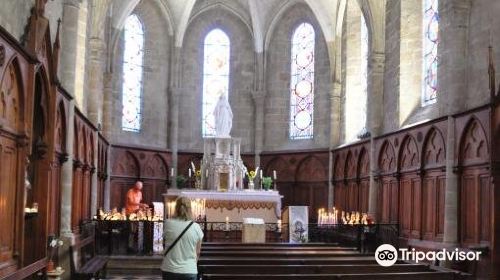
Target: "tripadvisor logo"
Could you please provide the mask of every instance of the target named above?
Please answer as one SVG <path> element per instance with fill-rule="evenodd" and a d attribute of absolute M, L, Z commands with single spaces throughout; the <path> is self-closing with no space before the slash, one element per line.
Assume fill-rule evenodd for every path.
<path fill-rule="evenodd" d="M 394 265 L 399 257 L 402 261 L 411 261 L 418 263 L 421 261 L 426 261 L 433 262 L 437 260 L 442 261 L 446 260 L 453 261 L 479 261 L 481 252 L 477 251 L 461 251 L 457 248 L 451 251 L 444 249 L 437 251 L 427 251 L 429 252 L 418 251 L 414 249 L 400 248 L 398 252 L 395 247 L 389 244 L 383 244 L 378 247 L 375 253 L 375 259 L 379 265 L 386 267 Z"/>

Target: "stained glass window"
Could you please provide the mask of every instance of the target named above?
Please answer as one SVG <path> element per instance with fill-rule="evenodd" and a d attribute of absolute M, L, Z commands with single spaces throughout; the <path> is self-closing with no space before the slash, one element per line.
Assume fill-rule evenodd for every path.
<path fill-rule="evenodd" d="M 134 132 L 139 132 L 141 128 L 142 94 L 143 63 L 144 49 L 144 32 L 142 23 L 136 15 L 130 15 L 126 20 L 124 28 L 124 44 L 123 67 L 122 102 L 122 130 Z"/>
<path fill-rule="evenodd" d="M 437 94 L 437 73 L 438 61 L 437 52 L 439 41 L 438 35 L 439 23 L 438 0 L 423 0 L 423 75 L 423 81 L 422 104 L 427 105 L 436 102 Z"/>
<path fill-rule="evenodd" d="M 361 33 L 360 31 L 361 39 L 360 45 L 361 53 L 361 97 L 359 101 L 360 103 L 361 115 L 359 121 L 360 131 L 366 126 L 367 108 L 368 84 L 368 65 L 369 43 L 369 35 L 365 19 L 363 15 L 361 15 Z"/>
<path fill-rule="evenodd" d="M 315 43 L 315 31 L 312 25 L 308 23 L 301 23 L 295 30 L 292 37 L 291 62 L 290 104 L 290 139 L 313 139 L 314 85 Z"/>
<path fill-rule="evenodd" d="M 204 42 L 203 94 L 202 123 L 202 133 L 203 137 L 211 137 L 215 136 L 215 121 L 213 113 L 218 100 L 221 95 L 225 95 L 228 97 L 230 57 L 230 41 L 225 32 L 218 28 L 209 32 L 206 36 Z"/>

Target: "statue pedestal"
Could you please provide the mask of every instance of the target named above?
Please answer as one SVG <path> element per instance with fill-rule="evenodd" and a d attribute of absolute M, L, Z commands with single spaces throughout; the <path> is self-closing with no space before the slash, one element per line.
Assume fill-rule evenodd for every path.
<path fill-rule="evenodd" d="M 246 169 L 241 158 L 240 152 L 241 138 L 215 138 L 205 139 L 204 148 L 202 175 L 203 180 L 202 185 L 203 189 L 220 191 L 243 190 L 243 177 L 244 179 Z"/>

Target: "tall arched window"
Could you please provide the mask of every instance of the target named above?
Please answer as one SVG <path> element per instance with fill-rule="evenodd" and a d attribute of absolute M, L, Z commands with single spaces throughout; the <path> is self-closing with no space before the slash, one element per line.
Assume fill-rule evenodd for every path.
<path fill-rule="evenodd" d="M 203 137 L 211 137 L 215 136 L 215 121 L 213 113 L 218 100 L 221 95 L 225 95 L 228 97 L 230 62 L 230 40 L 226 33 L 220 29 L 216 28 L 209 32 L 206 36 L 204 42 L 204 57 L 203 80 L 203 84 L 202 133 Z"/>
<path fill-rule="evenodd" d="M 312 25 L 308 23 L 301 23 L 295 30 L 292 37 L 291 60 L 290 106 L 290 139 L 312 139 L 314 130 L 313 124 L 314 100 L 315 42 L 315 31 Z"/>
<path fill-rule="evenodd" d="M 123 75 L 122 94 L 122 130 L 134 132 L 139 132 L 141 128 L 142 98 L 143 61 L 144 53 L 144 32 L 142 23 L 136 15 L 131 15 L 125 20 L 124 33 Z"/>
<path fill-rule="evenodd" d="M 438 37 L 439 23 L 438 0 L 423 0 L 423 75 L 422 98 L 422 103 L 424 106 L 436 102 L 437 94 L 437 74 L 438 60 L 437 53 L 439 41 Z"/>

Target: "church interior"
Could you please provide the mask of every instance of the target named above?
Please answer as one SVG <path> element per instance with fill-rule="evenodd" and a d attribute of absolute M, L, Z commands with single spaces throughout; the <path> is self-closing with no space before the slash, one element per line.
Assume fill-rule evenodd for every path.
<path fill-rule="evenodd" d="M 174 216 L 178 197 L 189 197 L 193 217 L 205 234 L 197 269 L 204 279 L 500 279 L 500 198 L 500 77 L 495 70 L 500 64 L 500 1 L 492 0 L 0 0 L 0 279 L 161 279 L 164 222 Z M 390 267 L 381 265 L 379 249 L 382 244 L 424 253 L 427 259 L 420 262 L 397 255 Z M 479 256 L 475 259 L 429 259 L 430 254 L 445 251 Z"/>

